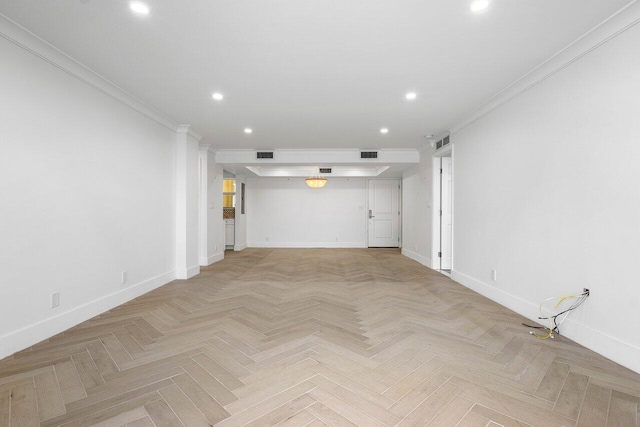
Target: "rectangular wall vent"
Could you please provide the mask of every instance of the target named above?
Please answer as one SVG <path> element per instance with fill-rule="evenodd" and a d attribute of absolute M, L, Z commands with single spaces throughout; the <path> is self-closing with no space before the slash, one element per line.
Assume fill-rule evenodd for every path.
<path fill-rule="evenodd" d="M 361 159 L 377 159 L 378 157 L 378 152 L 376 151 L 364 151 L 360 153 L 361 155 Z"/>
<path fill-rule="evenodd" d="M 257 158 L 260 159 L 273 159 L 274 157 L 274 153 L 272 152 L 257 152 Z"/>
<path fill-rule="evenodd" d="M 436 150 L 438 150 L 446 146 L 450 143 L 450 136 L 447 136 L 443 138 L 443 139 L 436 142 Z"/>
<path fill-rule="evenodd" d="M 319 173 L 325 174 L 329 174 L 332 173 L 332 168 L 319 168 Z"/>

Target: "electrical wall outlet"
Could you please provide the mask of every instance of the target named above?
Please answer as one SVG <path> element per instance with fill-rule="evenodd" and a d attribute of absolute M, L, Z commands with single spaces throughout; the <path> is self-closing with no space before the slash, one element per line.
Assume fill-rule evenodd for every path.
<path fill-rule="evenodd" d="M 583 293 L 587 294 L 586 295 L 586 296 L 590 296 L 590 290 L 587 288 L 583 288 Z"/>
<path fill-rule="evenodd" d="M 493 281 L 497 281 L 497 271 L 495 269 L 491 269 L 491 277 Z"/>
<path fill-rule="evenodd" d="M 126 284 L 128 280 L 128 273 L 129 272 L 126 271 L 122 272 L 121 281 L 122 284 Z"/>
<path fill-rule="evenodd" d="M 51 295 L 51 308 L 55 308 L 59 306 L 60 302 L 60 293 L 58 292 L 56 292 Z"/>

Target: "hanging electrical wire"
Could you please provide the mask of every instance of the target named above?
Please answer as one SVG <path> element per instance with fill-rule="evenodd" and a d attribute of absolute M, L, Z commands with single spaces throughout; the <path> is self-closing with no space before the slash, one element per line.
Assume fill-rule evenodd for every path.
<path fill-rule="evenodd" d="M 535 329 L 546 330 L 546 335 L 537 334 L 534 330 L 529 333 L 540 339 L 555 338 L 554 334 L 560 334 L 560 326 L 568 316 L 569 313 L 582 305 L 589 295 L 589 290 L 585 288 L 581 294 L 553 297 L 543 300 L 540 304 L 539 308 L 541 316 L 537 318 L 540 320 L 546 320 L 550 323 L 548 327 L 530 325 L 523 323 L 524 326 Z M 568 308 L 564 309 L 557 313 L 552 315 L 550 310 L 557 310 L 565 301 L 575 300 Z M 549 302 L 558 300 L 557 302 L 551 309 L 547 309 L 546 306 Z"/>

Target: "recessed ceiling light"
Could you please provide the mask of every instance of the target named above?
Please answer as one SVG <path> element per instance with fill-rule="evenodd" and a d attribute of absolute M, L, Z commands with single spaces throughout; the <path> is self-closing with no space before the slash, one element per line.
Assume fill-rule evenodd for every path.
<path fill-rule="evenodd" d="M 130 9 L 134 12 L 143 15 L 148 15 L 150 11 L 149 7 L 145 3 L 138 1 L 133 1 L 129 3 L 129 5 Z"/>
<path fill-rule="evenodd" d="M 252 132 L 252 129 L 250 128 L 245 128 L 244 131 L 244 133 L 249 134 L 253 133 Z"/>
<path fill-rule="evenodd" d="M 489 1 L 487 0 L 476 0 L 471 3 L 470 8 L 471 11 L 476 13 L 485 10 L 489 5 Z"/>
<path fill-rule="evenodd" d="M 405 97 L 408 100 L 413 100 L 417 98 L 417 94 L 414 92 L 410 92 L 406 94 Z"/>
<path fill-rule="evenodd" d="M 212 98 L 215 100 L 219 101 L 223 100 L 224 96 L 222 93 L 216 92 L 212 94 Z"/>
<path fill-rule="evenodd" d="M 380 131 L 380 133 L 385 134 L 387 134 L 389 132 L 388 128 L 381 128 Z"/>

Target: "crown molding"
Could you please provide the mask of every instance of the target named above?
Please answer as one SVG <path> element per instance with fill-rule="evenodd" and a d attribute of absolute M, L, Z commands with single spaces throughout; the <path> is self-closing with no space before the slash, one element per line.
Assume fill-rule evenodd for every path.
<path fill-rule="evenodd" d="M 203 151 L 207 151 L 211 152 L 215 154 L 218 151 L 216 147 L 214 147 L 212 143 L 206 143 L 200 142 L 199 145 L 199 150 Z"/>
<path fill-rule="evenodd" d="M 177 131 L 178 124 L 171 119 L 165 116 L 93 70 L 82 64 L 2 14 L 0 14 L 0 36 L 41 59 L 72 76 L 96 90 L 105 94 L 173 131 Z"/>
<path fill-rule="evenodd" d="M 449 128 L 452 134 L 457 132 L 496 109 L 555 74 L 632 27 L 640 22 L 640 0 L 634 0 L 592 29 L 523 76 L 474 109 Z"/>

